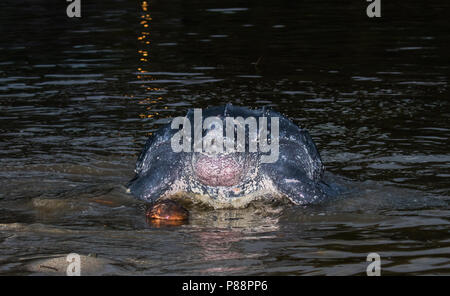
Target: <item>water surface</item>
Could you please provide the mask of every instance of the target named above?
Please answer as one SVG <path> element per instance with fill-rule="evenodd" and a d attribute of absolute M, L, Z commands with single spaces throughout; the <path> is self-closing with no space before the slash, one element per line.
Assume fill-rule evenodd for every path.
<path fill-rule="evenodd" d="M 60 1 L 1 1 L 0 10 L 0 275 L 36 274 L 32 267 L 36 262 L 74 252 L 108 260 L 108 266 L 98 274 L 198 275 L 365 275 L 368 253 L 377 252 L 381 257 L 382 274 L 450 274 L 449 202 L 450 190 L 450 111 L 448 88 L 449 58 L 448 3 L 410 1 L 393 4 L 384 1 L 381 19 L 368 19 L 365 13 L 366 1 L 343 4 L 330 1 L 304 1 L 297 3 L 282 1 L 117 1 L 82 3 L 82 19 L 69 19 L 65 14 L 65 3 Z M 268 213 L 257 208 L 229 211 L 193 210 L 190 224 L 170 227 L 146 224 L 143 205 L 125 193 L 124 185 L 132 178 L 135 161 L 147 137 L 162 124 L 194 107 L 204 108 L 229 102 L 252 107 L 269 106 L 291 118 L 297 124 L 309 130 L 319 149 L 329 177 L 351 189 L 349 193 L 325 204 L 304 208 L 285 207 Z"/>

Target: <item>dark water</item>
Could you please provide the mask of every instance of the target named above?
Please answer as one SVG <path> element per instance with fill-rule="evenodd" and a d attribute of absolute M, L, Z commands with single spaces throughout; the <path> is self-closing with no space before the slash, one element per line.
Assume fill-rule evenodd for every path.
<path fill-rule="evenodd" d="M 381 274 L 450 274 L 450 238 L 449 231 L 450 161 L 449 44 L 448 2 L 382 1 L 382 18 L 370 19 L 365 15 L 366 0 L 343 4 L 338 1 L 142 1 L 99 1 L 95 4 L 82 2 L 82 19 L 68 19 L 65 13 L 65 1 L 1 1 L 0 10 L 0 274 L 31 274 L 36 260 L 64 256 L 71 252 L 107 259 L 111 263 L 100 274 L 339 275 L 365 275 L 367 253 L 376 252 L 381 256 Z M 352 191 L 329 203 L 304 209 L 286 208 L 278 213 L 265 214 L 254 208 L 231 211 L 193 211 L 190 223 L 176 228 L 146 224 L 142 205 L 126 194 L 123 186 L 133 175 L 134 163 L 148 135 L 172 117 L 185 114 L 187 108 L 223 104 L 227 102 L 253 107 L 270 106 L 309 130 L 320 151 L 329 175 Z"/>

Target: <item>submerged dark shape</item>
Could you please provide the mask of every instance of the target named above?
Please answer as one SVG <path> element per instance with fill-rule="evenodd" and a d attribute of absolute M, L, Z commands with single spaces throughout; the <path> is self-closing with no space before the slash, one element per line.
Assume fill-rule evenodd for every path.
<path fill-rule="evenodd" d="M 217 116 L 222 120 L 225 132 L 226 122 L 225 117 L 259 118 L 264 117 L 270 118 L 268 122 L 269 139 L 271 134 L 271 126 L 272 118 L 279 118 L 279 157 L 275 162 L 271 163 L 261 161 L 261 156 L 269 154 L 259 151 L 249 152 L 247 140 L 245 152 L 218 153 L 213 155 L 201 152 L 174 152 L 171 145 L 171 139 L 180 130 L 171 128 L 170 124 L 163 127 L 150 137 L 138 159 L 135 171 L 137 175 L 128 183 L 128 188 L 132 195 L 144 201 L 151 202 L 169 199 L 176 199 L 204 203 L 215 208 L 233 208 L 244 207 L 255 200 L 270 201 L 284 199 L 298 205 L 304 205 L 318 202 L 333 194 L 333 190 L 326 184 L 322 180 L 324 169 L 320 156 L 314 143 L 307 131 L 300 128 L 287 118 L 279 113 L 265 108 L 261 109 L 251 109 L 228 104 L 221 107 L 213 107 L 203 110 L 203 118 Z M 192 123 L 194 118 L 194 111 L 190 109 L 185 117 Z M 204 136 L 213 131 L 207 129 L 202 131 Z"/>

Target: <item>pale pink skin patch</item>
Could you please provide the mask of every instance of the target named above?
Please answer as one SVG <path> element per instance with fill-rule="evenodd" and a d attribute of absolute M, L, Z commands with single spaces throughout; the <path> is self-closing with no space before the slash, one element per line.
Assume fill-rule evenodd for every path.
<path fill-rule="evenodd" d="M 210 157 L 201 155 L 197 160 L 194 166 L 195 173 L 199 181 L 208 186 L 233 186 L 238 184 L 241 180 L 242 175 L 243 171 L 243 166 L 232 157 L 230 156 L 224 156 Z"/>

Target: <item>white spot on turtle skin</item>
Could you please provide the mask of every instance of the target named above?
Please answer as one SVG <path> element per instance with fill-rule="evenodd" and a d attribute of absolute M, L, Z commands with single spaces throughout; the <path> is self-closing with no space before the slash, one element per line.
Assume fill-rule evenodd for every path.
<path fill-rule="evenodd" d="M 306 146 L 307 145 L 303 145 L 303 150 L 305 151 L 305 155 L 306 155 L 308 160 L 307 161 L 308 165 L 306 167 L 308 168 L 307 173 L 309 178 L 312 179 L 313 179 L 314 175 L 314 170 L 315 166 L 314 165 L 314 161 L 311 156 Z"/>
<path fill-rule="evenodd" d="M 284 182 L 287 183 L 299 183 L 300 181 L 296 179 L 285 179 Z"/>

